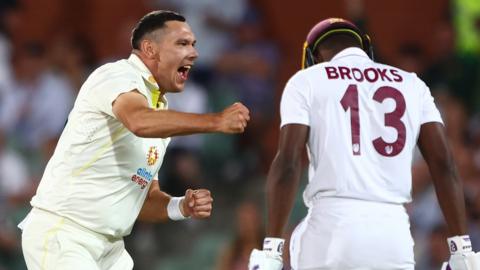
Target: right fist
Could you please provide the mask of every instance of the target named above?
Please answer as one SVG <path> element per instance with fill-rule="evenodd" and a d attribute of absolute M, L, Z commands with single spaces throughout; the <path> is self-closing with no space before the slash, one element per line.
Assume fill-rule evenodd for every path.
<path fill-rule="evenodd" d="M 205 189 L 200 189 L 194 190 L 188 189 L 185 194 L 182 207 L 183 207 L 182 215 L 198 219 L 202 219 L 210 217 L 212 209 L 212 205 L 213 199 L 212 199 L 210 191 Z"/>
<path fill-rule="evenodd" d="M 242 133 L 246 127 L 249 120 L 250 120 L 249 111 L 242 103 L 236 102 L 223 110 L 220 114 L 220 122 L 219 131 L 223 133 L 229 133 L 227 134 L 238 133 Z"/>

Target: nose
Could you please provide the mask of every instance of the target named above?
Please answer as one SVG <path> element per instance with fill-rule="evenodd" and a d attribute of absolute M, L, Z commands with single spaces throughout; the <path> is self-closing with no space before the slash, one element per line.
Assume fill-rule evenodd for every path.
<path fill-rule="evenodd" d="M 192 46 L 192 49 L 189 55 L 189 60 L 193 60 L 192 61 L 198 58 L 199 55 L 197 50 L 196 48 Z"/>

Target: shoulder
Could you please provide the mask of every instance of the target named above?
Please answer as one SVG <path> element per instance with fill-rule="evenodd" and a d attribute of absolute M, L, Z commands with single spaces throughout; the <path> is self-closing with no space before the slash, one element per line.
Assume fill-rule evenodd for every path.
<path fill-rule="evenodd" d="M 407 83 L 412 83 L 412 82 L 416 84 L 420 83 L 421 84 L 425 84 L 421 78 L 414 72 L 410 72 L 394 66 L 381 63 L 375 62 L 375 65 L 381 70 L 386 70 L 391 74 L 398 77 L 403 81 Z"/>
<path fill-rule="evenodd" d="M 130 80 L 136 78 L 140 78 L 141 76 L 127 60 L 123 59 L 118 61 L 104 64 L 96 69 L 91 75 L 91 79 L 94 79 L 100 81 L 112 79 L 126 79 Z"/>
<path fill-rule="evenodd" d="M 138 88 L 143 84 L 141 74 L 134 69 L 126 60 L 120 60 L 118 61 L 104 64 L 92 72 L 80 89 L 80 94 L 85 95 L 95 100 L 99 98 L 98 94 L 103 93 L 107 95 L 114 94 L 119 91 L 130 90 Z"/>
<path fill-rule="evenodd" d="M 308 81 L 307 75 L 308 73 L 306 69 L 305 69 L 297 71 L 295 74 L 294 74 L 291 76 L 286 85 L 286 88 L 303 88 L 309 84 Z"/>
<path fill-rule="evenodd" d="M 289 81 L 307 81 L 311 79 L 313 77 L 317 77 L 319 73 L 319 71 L 323 70 L 327 63 L 320 63 L 304 69 L 299 70 L 294 74 L 290 77 Z"/>
<path fill-rule="evenodd" d="M 303 88 L 320 83 L 323 79 L 327 79 L 327 73 L 324 69 L 328 67 L 329 61 L 324 63 L 320 63 L 312 66 L 305 69 L 302 69 L 293 74 L 288 81 L 287 85 L 300 86 Z"/>

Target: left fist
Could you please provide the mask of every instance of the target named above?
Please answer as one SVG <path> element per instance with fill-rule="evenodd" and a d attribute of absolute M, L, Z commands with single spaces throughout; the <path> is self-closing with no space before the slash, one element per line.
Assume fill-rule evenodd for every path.
<path fill-rule="evenodd" d="M 185 193 L 184 199 L 182 203 L 182 214 L 186 217 L 190 217 L 198 219 L 201 219 L 210 217 L 212 209 L 212 205 L 213 199 L 209 190 L 205 189 L 198 189 L 196 190 L 188 189 Z"/>

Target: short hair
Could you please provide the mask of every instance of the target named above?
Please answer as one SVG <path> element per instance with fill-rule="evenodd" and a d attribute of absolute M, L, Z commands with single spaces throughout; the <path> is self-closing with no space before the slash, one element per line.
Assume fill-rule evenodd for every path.
<path fill-rule="evenodd" d="M 133 29 L 131 39 L 131 44 L 133 49 L 139 49 L 140 42 L 144 37 L 145 35 L 150 33 L 156 30 L 164 27 L 167 21 L 179 21 L 184 22 L 186 21 L 185 17 L 175 12 L 166 10 L 158 10 L 149 13 L 142 17 Z"/>

